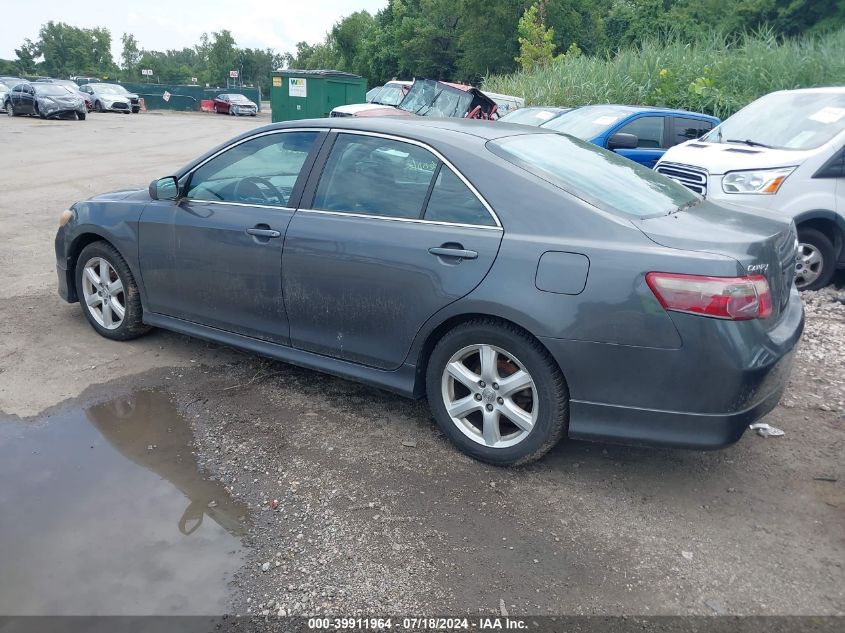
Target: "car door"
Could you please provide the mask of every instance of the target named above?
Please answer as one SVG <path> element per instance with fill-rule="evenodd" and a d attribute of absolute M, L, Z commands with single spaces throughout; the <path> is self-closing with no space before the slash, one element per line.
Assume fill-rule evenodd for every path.
<path fill-rule="evenodd" d="M 503 232 L 493 212 L 463 177 L 432 149 L 406 139 L 375 134 L 344 132 L 334 133 L 325 144 L 298 209 L 288 228 L 283 256 L 284 298 L 291 329 L 291 344 L 297 348 L 384 369 L 394 369 L 401 366 L 421 325 L 440 309 L 472 291 L 487 274 L 497 254 Z"/>
<path fill-rule="evenodd" d="M 18 114 L 22 113 L 21 108 L 21 96 L 23 87 L 20 83 L 12 88 L 9 95 L 9 99 L 11 106 L 13 114 Z"/>
<path fill-rule="evenodd" d="M 281 268 L 284 235 L 316 151 L 326 133 L 315 130 L 281 130 L 259 134 L 237 142 L 211 157 L 180 179 L 180 196 L 177 201 L 160 200 L 151 202 L 143 211 L 139 229 L 139 257 L 148 310 L 255 338 L 285 344 L 289 341 L 289 330 L 282 297 Z"/>
<path fill-rule="evenodd" d="M 652 169 L 666 151 L 665 139 L 666 135 L 666 124 L 665 117 L 661 115 L 641 115 L 634 119 L 624 123 L 610 133 L 608 138 L 614 134 L 621 133 L 632 134 L 638 138 L 637 149 L 616 149 L 615 152 Z"/>

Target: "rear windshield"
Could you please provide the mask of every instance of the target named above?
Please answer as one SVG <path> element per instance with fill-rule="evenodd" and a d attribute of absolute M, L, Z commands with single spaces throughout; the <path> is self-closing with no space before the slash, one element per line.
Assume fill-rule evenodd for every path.
<path fill-rule="evenodd" d="M 687 188 L 635 162 L 581 140 L 560 134 L 545 134 L 535 133 L 510 137 L 488 142 L 487 147 L 495 154 L 600 209 L 623 216 L 642 218 L 669 214 L 698 204 L 700 198 Z"/>
<path fill-rule="evenodd" d="M 606 106 L 587 106 L 575 109 L 542 125 L 542 127 L 565 133 L 584 140 L 589 140 L 599 135 L 623 118 L 631 114 L 631 110 L 623 107 L 610 105 Z"/>

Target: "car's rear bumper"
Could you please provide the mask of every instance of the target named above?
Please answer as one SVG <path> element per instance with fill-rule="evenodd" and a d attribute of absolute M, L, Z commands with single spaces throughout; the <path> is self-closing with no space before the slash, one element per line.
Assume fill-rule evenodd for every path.
<path fill-rule="evenodd" d="M 571 391 L 569 436 L 573 438 L 631 444 L 642 444 L 705 449 L 721 448 L 737 441 L 749 424 L 765 415 L 777 405 L 789 378 L 796 346 L 804 328 L 803 308 L 798 292 L 794 291 L 777 324 L 767 331 L 761 322 L 723 322 L 691 315 L 671 315 L 684 342 L 680 349 L 660 349 L 545 338 L 541 339 L 560 365 Z"/>
<path fill-rule="evenodd" d="M 673 447 L 704 450 L 723 448 L 738 441 L 750 424 L 767 414 L 778 404 L 785 385 L 781 385 L 778 389 L 750 408 L 742 411 L 724 414 L 701 414 L 672 411 L 642 409 L 576 401 L 570 401 L 570 415 L 569 438 L 621 444 Z"/>

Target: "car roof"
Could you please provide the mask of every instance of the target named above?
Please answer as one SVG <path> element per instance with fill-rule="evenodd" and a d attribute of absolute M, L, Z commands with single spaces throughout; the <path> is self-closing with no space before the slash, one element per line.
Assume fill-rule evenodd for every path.
<path fill-rule="evenodd" d="M 827 87 L 822 87 L 806 88 L 774 91 L 774 92 L 768 94 L 781 93 L 806 93 L 829 94 L 845 94 L 845 86 L 829 86 Z"/>
<path fill-rule="evenodd" d="M 667 108 L 655 106 L 623 105 L 625 104 L 592 104 L 578 107 L 577 110 L 583 110 L 603 108 L 614 108 L 629 114 L 634 114 L 642 112 L 647 112 L 655 114 L 674 115 L 704 117 L 711 119 L 717 118 L 711 115 L 680 109 Z"/>
<path fill-rule="evenodd" d="M 446 140 L 456 133 L 460 133 L 478 138 L 484 141 L 522 134 L 556 134 L 556 131 L 517 124 L 502 123 L 485 120 L 458 118 L 410 117 L 344 117 L 291 121 L 273 124 L 263 127 L 261 131 L 280 129 L 306 127 L 371 132 L 397 135 L 424 141 Z"/>

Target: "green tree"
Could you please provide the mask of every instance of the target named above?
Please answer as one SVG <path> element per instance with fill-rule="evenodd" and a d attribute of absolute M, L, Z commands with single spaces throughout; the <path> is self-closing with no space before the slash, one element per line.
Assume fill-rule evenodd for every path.
<path fill-rule="evenodd" d="M 539 66 L 545 65 L 552 61 L 555 55 L 554 34 L 554 29 L 545 25 L 544 10 L 544 3 L 536 3 L 527 9 L 518 22 L 517 29 L 519 36 L 520 54 L 515 60 L 523 69 L 527 71 Z"/>
<path fill-rule="evenodd" d="M 17 73 L 24 74 L 32 74 L 36 72 L 36 60 L 41 54 L 39 44 L 33 43 L 28 37 L 21 46 L 15 49 L 16 59 L 15 64 L 17 68 Z"/>
<path fill-rule="evenodd" d="M 138 74 L 138 65 L 141 57 L 141 53 L 136 38 L 131 33 L 123 33 L 121 40 L 123 46 L 121 55 L 122 69 L 126 77 L 136 77 Z"/>

